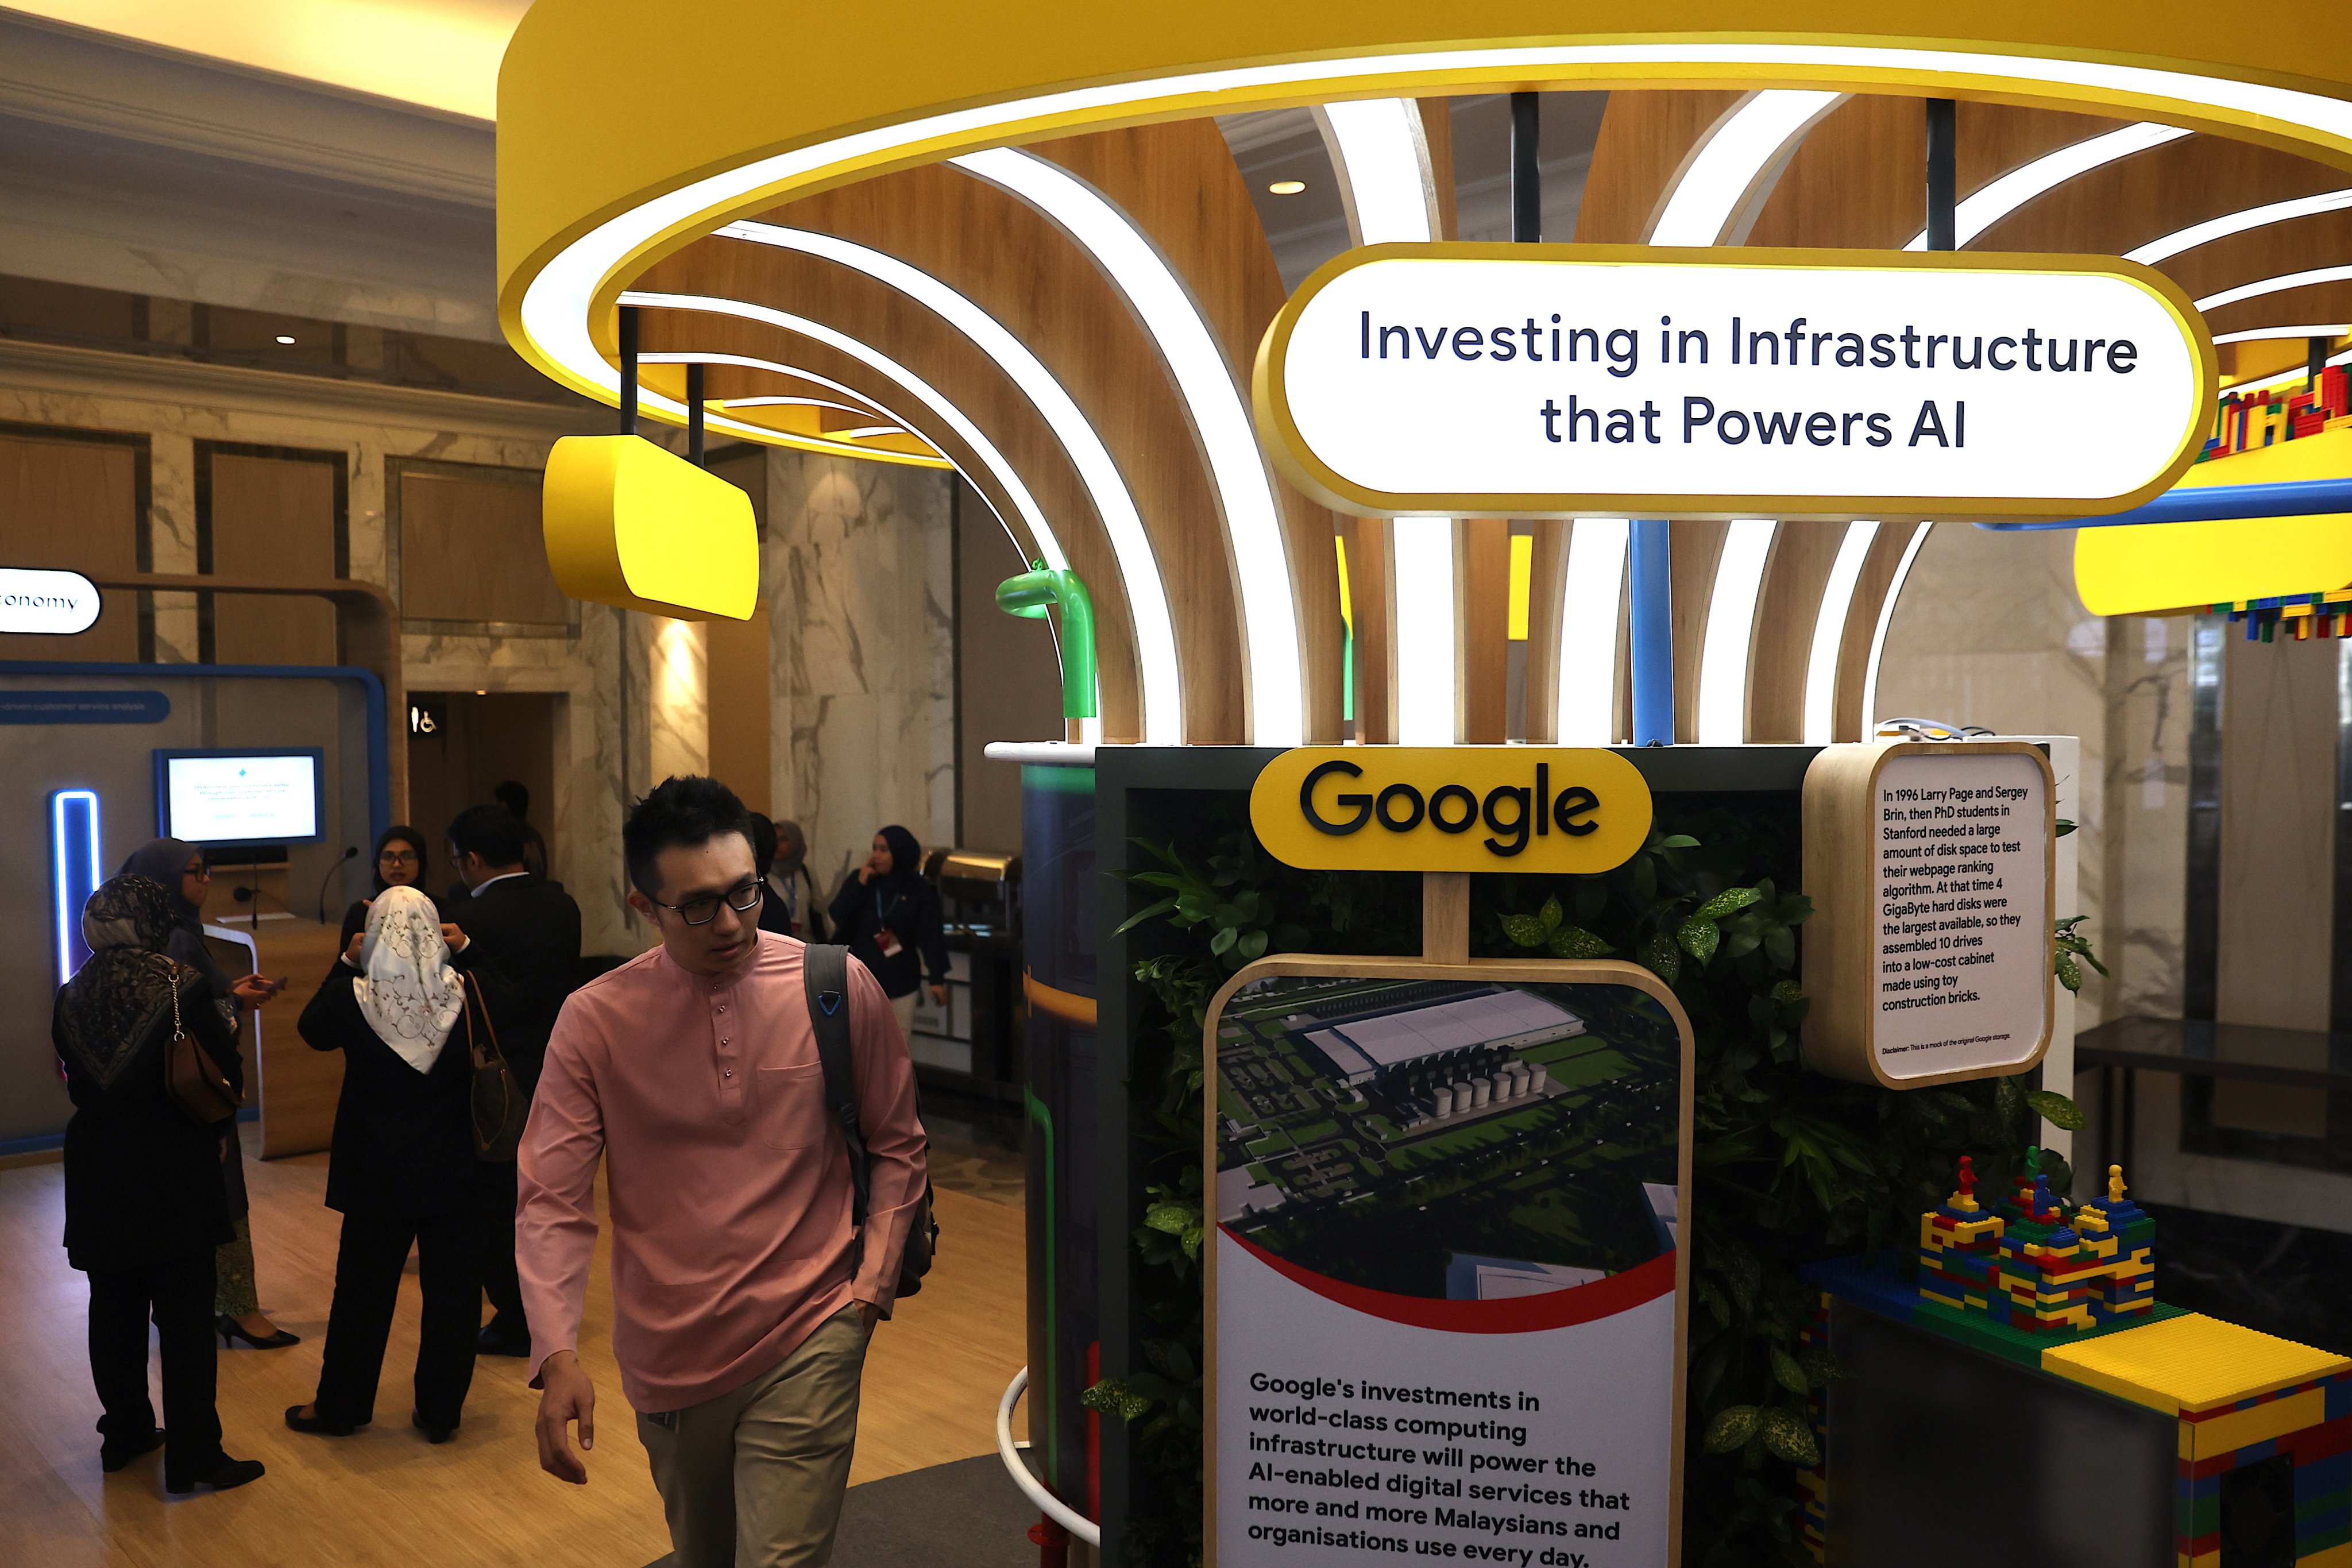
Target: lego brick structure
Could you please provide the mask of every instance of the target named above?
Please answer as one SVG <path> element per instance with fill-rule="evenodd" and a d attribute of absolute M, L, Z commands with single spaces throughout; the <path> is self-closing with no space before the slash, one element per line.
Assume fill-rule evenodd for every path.
<path fill-rule="evenodd" d="M 1823 1464 L 1800 1479 L 1807 1545 L 1832 1568 L 1903 1560 L 1915 1568 L 1985 1560 L 1962 1533 L 1922 1531 L 1920 1521 L 1945 1517 L 1952 1476 L 1967 1474 L 1971 1493 L 2005 1497 L 2000 1561 L 2010 1568 L 2083 1563 L 2172 1564 L 2177 1568 L 2352 1568 L 2352 1360 L 2158 1303 L 2155 1222 L 2127 1198 L 2119 1169 L 2110 1168 L 2107 1195 L 2068 1210 L 2038 1174 L 1997 1205 L 1982 1203 L 1965 1160 L 1958 1192 L 1921 1218 L 1916 1278 L 1848 1259 L 1814 1269 L 1823 1309 L 1808 1338 L 1823 1336 L 1853 1374 L 1813 1407 Z"/>

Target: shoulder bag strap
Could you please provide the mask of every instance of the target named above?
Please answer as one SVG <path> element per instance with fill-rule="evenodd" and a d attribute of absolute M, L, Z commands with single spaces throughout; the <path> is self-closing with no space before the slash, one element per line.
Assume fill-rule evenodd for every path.
<path fill-rule="evenodd" d="M 869 1198 L 867 1158 L 860 1127 L 856 1092 L 847 975 L 848 949 L 835 944 L 807 944 L 803 949 L 804 992 L 820 1057 L 827 1110 L 843 1131 L 850 1163 L 854 1192 L 853 1223 L 861 1229 L 866 1223 Z"/>

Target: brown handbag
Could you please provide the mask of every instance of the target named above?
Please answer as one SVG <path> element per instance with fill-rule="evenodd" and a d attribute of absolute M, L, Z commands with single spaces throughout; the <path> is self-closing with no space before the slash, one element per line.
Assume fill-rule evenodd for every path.
<path fill-rule="evenodd" d="M 217 1063 L 184 1028 L 181 1013 L 180 979 L 175 964 L 172 977 L 173 1030 L 165 1049 L 165 1086 L 170 1098 L 193 1121 L 201 1126 L 214 1126 L 233 1116 L 241 1105 L 241 1097 Z"/>
<path fill-rule="evenodd" d="M 471 1127 L 478 1162 L 501 1163 L 514 1162 L 528 1115 L 529 1102 L 499 1045 L 488 1009 L 470 975 L 460 974 L 471 1070 L 470 1100 Z"/>

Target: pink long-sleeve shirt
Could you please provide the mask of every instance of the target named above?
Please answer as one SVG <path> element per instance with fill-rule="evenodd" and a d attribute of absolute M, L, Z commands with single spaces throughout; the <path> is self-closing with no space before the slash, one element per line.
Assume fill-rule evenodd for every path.
<path fill-rule="evenodd" d="M 780 1363 L 827 1318 L 855 1300 L 888 1311 L 926 1163 L 910 1058 L 884 991 L 860 963 L 847 965 L 860 1127 L 872 1157 L 869 1215 L 862 1258 L 852 1221 L 853 1186 L 845 1142 L 824 1105 L 822 1069 L 803 988 L 803 943 L 762 931 L 756 955 L 732 973 L 713 977 L 690 974 L 657 948 L 588 984 L 566 1001 L 552 1034 L 520 1150 L 516 1249 L 522 1297 L 532 1331 L 532 1376 L 551 1353 L 576 1348 L 598 1226 L 593 1187 L 599 1158 L 605 1160 L 613 1230 L 614 1347 L 628 1403 L 644 1412 L 677 1410 L 736 1389 Z"/>

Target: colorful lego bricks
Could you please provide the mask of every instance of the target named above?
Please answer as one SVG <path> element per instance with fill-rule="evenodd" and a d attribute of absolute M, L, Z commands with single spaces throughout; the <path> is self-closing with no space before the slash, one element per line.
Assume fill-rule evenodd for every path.
<path fill-rule="evenodd" d="M 1961 1157 L 1957 1189 L 1946 1204 L 1921 1215 L 1918 1257 L 1918 1290 L 1921 1306 L 1986 1314 L 1993 1325 L 2038 1333 L 2070 1333 L 2146 1314 L 2155 1306 L 2155 1221 L 2126 1196 L 2120 1167 L 2110 1167 L 2107 1197 L 2079 1205 L 2070 1216 L 2050 1192 L 2030 1151 L 2031 1184 L 2021 1179 L 2010 1202 L 1994 1210 L 1979 1204 L 1971 1160 Z"/>

